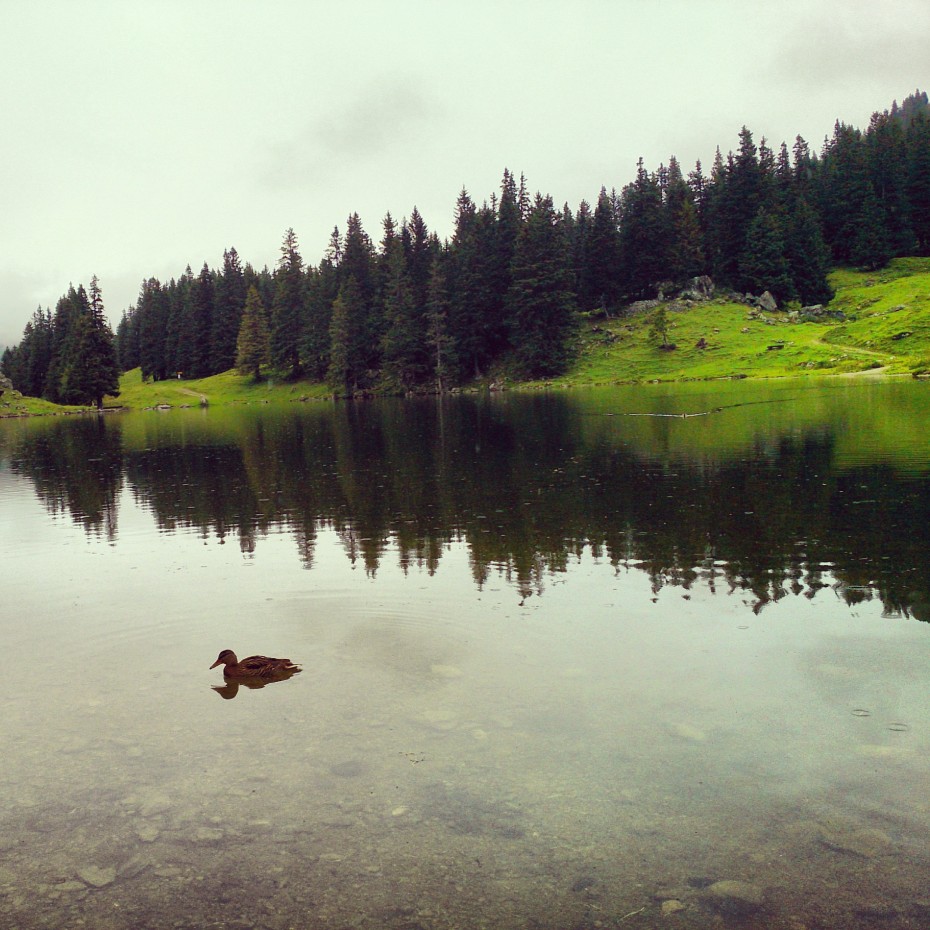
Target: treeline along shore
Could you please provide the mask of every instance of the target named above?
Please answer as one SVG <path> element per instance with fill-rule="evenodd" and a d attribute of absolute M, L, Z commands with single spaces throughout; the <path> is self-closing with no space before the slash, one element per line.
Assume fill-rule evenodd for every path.
<path fill-rule="evenodd" d="M 112 334 L 104 316 L 100 284 L 71 287 L 52 310 L 39 308 L 26 325 L 21 343 L 3 352 L 2 369 L 23 394 L 65 404 L 99 403 L 119 390 L 119 373 L 139 367 L 144 379 L 201 378 L 236 368 L 243 374 L 325 382 L 337 393 L 443 390 L 497 373 L 516 379 L 553 378 L 571 365 L 576 323 L 584 316 L 618 316 L 631 302 L 675 292 L 700 275 L 738 293 L 770 293 L 778 305 L 824 305 L 834 296 L 827 274 L 837 265 L 879 270 L 896 256 L 930 256 L 930 115 L 927 93 L 918 91 L 887 110 L 874 113 L 865 131 L 838 121 L 817 154 L 802 137 L 776 148 L 743 127 L 735 151 L 717 152 L 708 170 L 699 162 L 687 174 L 674 156 L 651 172 L 640 159 L 634 179 L 620 190 L 602 188 L 594 202 L 558 208 L 549 194 L 531 193 L 525 179 L 505 169 L 499 190 L 479 205 L 464 188 L 456 198 L 452 238 L 442 242 L 415 206 L 401 221 L 385 215 L 377 242 L 353 212 L 342 231 L 336 227 L 318 264 L 305 263 L 294 229 L 285 231 L 276 268 L 256 270 L 229 247 L 219 268 L 187 269 L 167 282 L 149 277 Z"/>

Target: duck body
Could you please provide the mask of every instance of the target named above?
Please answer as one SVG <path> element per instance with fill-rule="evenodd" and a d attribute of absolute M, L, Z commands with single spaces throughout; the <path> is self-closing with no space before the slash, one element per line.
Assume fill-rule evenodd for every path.
<path fill-rule="evenodd" d="M 223 673 L 225 678 L 242 679 L 265 679 L 281 677 L 288 677 L 293 673 L 301 671 L 301 667 L 290 659 L 269 657 L 258 655 L 249 656 L 240 661 L 232 650 L 226 649 L 221 651 L 215 662 L 210 667 L 211 669 L 223 664 Z"/>

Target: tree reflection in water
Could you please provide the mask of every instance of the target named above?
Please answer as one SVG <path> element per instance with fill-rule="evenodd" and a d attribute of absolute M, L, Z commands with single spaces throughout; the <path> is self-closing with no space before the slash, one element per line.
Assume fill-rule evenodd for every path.
<path fill-rule="evenodd" d="M 23 424 L 0 431 L 0 463 L 33 482 L 36 493 L 53 514 L 68 513 L 89 532 L 117 541 L 118 496 L 126 491 L 155 516 L 160 531 L 191 529 L 222 542 L 234 534 L 244 554 L 252 553 L 269 531 L 284 529 L 294 535 L 300 560 L 311 570 L 318 531 L 335 529 L 349 559 L 374 575 L 389 548 L 403 564 L 435 571 L 448 544 L 466 541 L 475 583 L 482 586 L 495 572 L 505 577 L 523 598 L 544 593 L 546 581 L 586 551 L 617 566 L 646 572 L 656 593 L 665 586 L 748 592 L 756 610 L 787 596 L 814 597 L 829 584 L 849 605 L 878 596 L 888 615 L 910 615 L 930 621 L 929 566 L 930 485 L 925 462 L 905 474 L 880 457 L 837 466 L 837 418 L 793 418 L 790 410 L 771 423 L 755 409 L 734 422 L 706 416 L 701 423 L 609 415 L 582 395 L 546 394 L 327 404 L 279 409 L 131 414 Z M 713 439 L 715 429 L 727 433 L 721 450 Z"/>

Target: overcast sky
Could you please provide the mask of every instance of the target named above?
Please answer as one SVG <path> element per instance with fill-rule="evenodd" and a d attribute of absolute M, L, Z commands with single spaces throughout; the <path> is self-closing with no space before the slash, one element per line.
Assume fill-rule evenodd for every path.
<path fill-rule="evenodd" d="M 651 171 L 674 154 L 687 172 L 699 158 L 709 168 L 717 144 L 726 154 L 743 124 L 775 146 L 801 133 L 817 151 L 837 118 L 865 129 L 871 113 L 930 85 L 930 4 L 925 0 L 775 0 L 760 4 L 739 0 L 309 0 L 302 2 L 181 0 L 0 0 L 4 40 L 0 64 L 0 346 L 17 342 L 36 306 L 53 307 L 70 283 L 86 285 L 96 273 L 113 325 L 150 275 L 166 281 L 190 267 L 221 266 L 223 249 L 233 246 L 254 266 L 274 265 L 284 230 L 294 227 L 305 262 L 318 263 L 333 227 L 356 211 L 376 242 L 387 210 L 401 220 L 416 204 L 430 228 L 449 236 L 455 198 L 464 185 L 479 204 L 498 188 L 504 167 L 525 173 L 531 190 L 551 193 L 557 204 L 595 200 L 601 185 L 620 188 L 632 179 L 640 155 Z"/>

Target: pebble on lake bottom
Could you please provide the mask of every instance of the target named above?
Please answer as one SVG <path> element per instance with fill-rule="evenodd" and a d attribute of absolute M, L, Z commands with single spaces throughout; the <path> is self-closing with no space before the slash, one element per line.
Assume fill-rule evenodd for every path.
<path fill-rule="evenodd" d="M 88 885 L 99 888 L 107 885 L 113 882 L 116 877 L 116 869 L 111 867 L 102 868 L 97 866 L 88 866 L 78 870 L 77 874 L 80 879 Z"/>
<path fill-rule="evenodd" d="M 763 893 L 760 887 L 751 883 L 735 880 L 721 880 L 713 883 L 706 888 L 705 893 L 708 899 L 720 909 L 747 912 L 760 908 L 763 904 Z"/>

